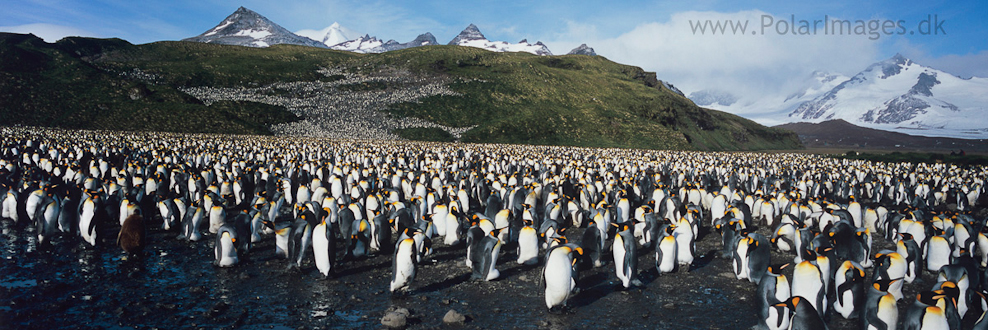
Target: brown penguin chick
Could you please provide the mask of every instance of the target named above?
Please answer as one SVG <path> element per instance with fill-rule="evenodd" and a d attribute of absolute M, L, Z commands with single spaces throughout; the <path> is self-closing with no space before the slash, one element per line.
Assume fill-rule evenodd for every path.
<path fill-rule="evenodd" d="M 118 235 L 117 243 L 125 252 L 133 254 L 141 252 L 145 246 L 146 242 L 146 231 L 143 217 L 138 214 L 134 214 L 125 219 Z"/>

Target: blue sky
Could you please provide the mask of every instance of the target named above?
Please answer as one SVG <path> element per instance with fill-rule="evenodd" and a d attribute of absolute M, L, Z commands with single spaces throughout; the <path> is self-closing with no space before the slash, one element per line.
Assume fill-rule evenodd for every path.
<path fill-rule="evenodd" d="M 405 42 L 424 32 L 431 32 L 445 44 L 467 25 L 474 22 L 489 39 L 516 42 L 523 39 L 544 41 L 555 54 L 562 54 L 585 42 L 600 54 L 618 62 L 640 66 L 683 88 L 687 92 L 713 87 L 746 94 L 768 93 L 784 89 L 790 81 L 801 79 L 815 70 L 854 74 L 872 63 L 901 53 L 922 64 L 932 66 L 960 76 L 988 77 L 988 1 L 834 1 L 810 4 L 792 1 L 622 1 L 616 4 L 599 1 L 368 1 L 334 0 L 278 1 L 256 0 L 231 1 L 209 0 L 140 1 L 120 0 L 7 0 L 0 12 L 0 31 L 32 32 L 51 40 L 66 35 L 122 38 L 135 43 L 183 39 L 209 30 L 241 5 L 255 11 L 290 30 L 321 29 L 337 21 L 346 28 L 381 38 Z M 937 15 L 947 35 L 883 35 L 873 41 L 867 36 L 780 35 L 774 31 L 775 25 L 761 30 L 763 20 L 821 20 L 825 17 L 852 20 L 902 20 L 905 29 L 911 31 L 929 15 Z M 767 33 L 754 35 L 699 35 L 690 31 L 690 24 L 707 20 L 749 20 L 749 28 Z"/>

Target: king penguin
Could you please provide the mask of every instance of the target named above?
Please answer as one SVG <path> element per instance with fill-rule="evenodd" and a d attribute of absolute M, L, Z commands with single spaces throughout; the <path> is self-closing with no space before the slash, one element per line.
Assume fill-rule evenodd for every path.
<path fill-rule="evenodd" d="M 846 259 L 838 268 L 834 280 L 834 284 L 836 295 L 833 305 L 834 310 L 841 314 L 846 319 L 856 317 L 859 313 L 865 297 L 864 286 L 864 281 L 865 273 L 862 267 L 855 262 Z"/>
<path fill-rule="evenodd" d="M 497 260 L 502 244 L 498 238 L 499 230 L 492 230 L 488 235 L 479 240 L 471 250 L 471 254 L 470 258 L 473 265 L 473 269 L 471 279 L 483 281 L 490 281 L 498 278 L 500 275 L 499 271 L 495 268 Z"/>
<path fill-rule="evenodd" d="M 862 330 L 891 330 L 896 328 L 898 317 L 898 309 L 896 303 L 896 298 L 888 291 L 891 280 L 884 279 L 876 281 L 869 287 L 867 296 L 862 306 L 863 310 L 859 313 L 859 318 Z"/>
<path fill-rule="evenodd" d="M 620 280 L 623 287 L 628 288 L 641 285 L 641 281 L 637 277 L 637 242 L 635 242 L 632 231 L 633 221 L 617 224 L 611 224 L 618 228 L 612 246 L 612 253 L 614 258 L 616 275 Z"/>
<path fill-rule="evenodd" d="M 950 327 L 944 312 L 945 302 L 945 294 L 941 291 L 923 291 L 918 294 L 915 301 L 907 307 L 904 317 L 902 329 L 909 330 L 946 330 Z"/>
<path fill-rule="evenodd" d="M 190 241 L 197 241 L 202 238 L 201 227 L 206 216 L 204 208 L 196 203 L 192 203 L 187 210 L 182 222 L 181 237 Z"/>
<path fill-rule="evenodd" d="M 414 279 L 416 271 L 416 245 L 414 239 L 410 238 L 404 238 L 397 245 L 392 263 L 393 273 L 390 285 L 390 289 L 392 293 L 399 293 L 406 292 L 410 283 Z"/>
<path fill-rule="evenodd" d="M 791 311 L 790 323 L 788 329 L 793 330 L 824 330 L 828 328 L 823 319 L 815 308 L 805 298 L 798 296 L 794 296 L 785 301 L 776 305 L 785 306 Z"/>
<path fill-rule="evenodd" d="M 781 264 L 767 267 L 766 273 L 763 277 L 758 286 L 758 296 L 759 302 L 760 320 L 764 326 L 771 330 L 778 330 L 785 329 L 789 322 L 789 315 L 785 309 L 775 305 L 791 298 L 789 279 L 781 272 L 791 264 Z"/>
<path fill-rule="evenodd" d="M 267 228 L 269 228 L 275 232 L 275 256 L 281 258 L 289 258 L 289 243 L 293 225 L 292 221 L 280 221 L 274 222 L 266 220 L 262 222 Z"/>
<path fill-rule="evenodd" d="M 307 211 L 299 215 L 299 217 L 292 225 L 290 237 L 288 244 L 289 260 L 289 269 L 297 269 L 301 267 L 306 255 L 312 244 L 312 238 L 313 226 L 311 221 L 313 216 L 311 212 Z"/>
<path fill-rule="evenodd" d="M 329 276 L 335 261 L 335 235 L 332 229 L 331 223 L 328 223 L 324 217 L 313 229 L 312 236 L 313 257 L 317 268 L 321 274 L 325 277 Z M 391 228 L 384 228 L 389 231 Z"/>
<path fill-rule="evenodd" d="M 546 305 L 551 310 L 558 307 L 565 307 L 568 299 L 576 287 L 576 281 L 573 269 L 576 265 L 579 256 L 583 255 L 583 250 L 579 247 L 572 244 L 563 244 L 554 247 L 549 250 L 546 255 L 546 262 L 542 274 Z"/>
<path fill-rule="evenodd" d="M 81 204 L 80 209 L 79 225 L 80 233 L 84 241 L 90 244 L 90 246 L 96 246 L 97 242 L 97 223 L 101 220 L 107 218 L 106 212 L 99 197 L 94 194 L 87 197 L 85 201 Z"/>
<path fill-rule="evenodd" d="M 590 263 L 592 267 L 598 267 L 602 266 L 602 254 L 605 249 L 605 244 L 606 234 L 600 230 L 595 220 L 591 220 L 588 227 L 584 230 L 581 241 L 581 247 L 583 247 L 586 257 L 586 262 Z"/>
<path fill-rule="evenodd" d="M 533 265 L 538 263 L 539 245 L 539 237 L 537 231 L 532 226 L 532 222 L 529 220 L 525 220 L 525 226 L 521 228 L 518 237 L 517 254 L 518 256 L 516 261 L 518 264 Z"/>
<path fill-rule="evenodd" d="M 674 229 L 671 225 L 665 224 L 658 237 L 654 238 L 656 259 L 656 268 L 659 274 L 670 273 L 674 271 L 677 264 L 676 259 L 678 245 L 674 236 Z"/>
<path fill-rule="evenodd" d="M 822 311 L 819 315 L 823 315 L 826 307 L 828 303 L 826 295 L 826 286 L 823 278 L 824 274 L 818 266 L 808 260 L 805 260 L 796 265 L 793 275 L 791 292 L 793 296 L 799 296 L 806 300 L 812 306 L 815 311 Z M 815 307 L 820 305 L 820 308 Z"/>
<path fill-rule="evenodd" d="M 221 267 L 231 267 L 237 264 L 239 261 L 238 253 L 235 244 L 237 239 L 237 234 L 235 228 L 231 225 L 223 225 L 218 228 L 214 249 L 214 254 L 215 258 L 214 265 Z"/>

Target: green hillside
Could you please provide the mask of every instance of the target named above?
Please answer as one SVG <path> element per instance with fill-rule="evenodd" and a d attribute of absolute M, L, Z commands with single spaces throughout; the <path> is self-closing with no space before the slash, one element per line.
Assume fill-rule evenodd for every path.
<path fill-rule="evenodd" d="M 300 119 L 285 108 L 246 101 L 220 101 L 207 105 L 178 89 L 185 87 L 260 87 L 279 82 L 332 82 L 343 77 L 319 73 L 320 68 L 342 68 L 347 75 L 402 71 L 443 80 L 459 95 L 438 95 L 388 106 L 386 111 L 397 117 L 414 117 L 450 127 L 474 127 L 461 135 L 462 142 L 543 144 L 606 147 L 719 150 L 788 149 L 800 147 L 797 136 L 788 131 L 765 127 L 731 114 L 700 108 L 684 97 L 663 87 L 653 74 L 636 67 L 618 64 L 598 56 L 537 56 L 525 53 L 495 53 L 469 47 L 445 46 L 420 47 L 379 54 L 359 54 L 298 46 L 279 45 L 267 48 L 252 48 L 185 42 L 160 42 L 136 46 L 119 39 L 68 38 L 51 45 L 29 35 L 0 34 L 0 122 L 6 125 L 16 124 L 78 128 L 268 134 L 271 125 Z M 407 138 L 430 140 L 450 140 L 453 136 L 439 128 L 412 128 L 392 132 Z M 404 87 L 378 82 L 338 86 L 339 90 L 390 90 Z"/>

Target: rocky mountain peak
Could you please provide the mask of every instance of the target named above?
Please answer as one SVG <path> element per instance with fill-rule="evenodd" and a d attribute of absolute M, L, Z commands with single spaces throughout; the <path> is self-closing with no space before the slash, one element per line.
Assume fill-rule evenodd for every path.
<path fill-rule="evenodd" d="M 478 40 L 486 40 L 486 37 L 482 34 L 477 26 L 471 23 L 470 25 L 463 30 L 453 39 L 447 45 L 458 45 L 461 41 Z"/>
<path fill-rule="evenodd" d="M 577 47 L 570 51 L 567 55 L 580 55 L 597 56 L 593 48 L 590 47 L 585 44 L 581 44 L 581 45 Z"/>
<path fill-rule="evenodd" d="M 291 44 L 325 48 L 323 44 L 311 39 L 298 36 L 263 16 L 242 6 L 213 28 L 195 37 L 182 40 L 187 41 L 256 47 L 266 47 L 276 44 Z"/>

